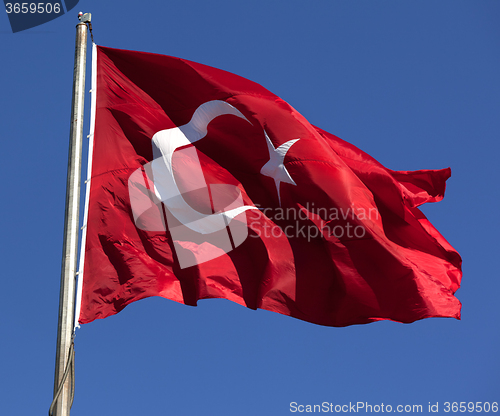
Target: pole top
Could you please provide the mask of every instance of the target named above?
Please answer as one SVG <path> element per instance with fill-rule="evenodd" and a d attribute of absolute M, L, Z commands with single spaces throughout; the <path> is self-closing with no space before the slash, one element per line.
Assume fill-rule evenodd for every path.
<path fill-rule="evenodd" d="M 85 23 L 90 23 L 91 21 L 91 13 L 86 13 L 80 12 L 78 13 L 78 17 L 80 21 L 80 22 Z"/>

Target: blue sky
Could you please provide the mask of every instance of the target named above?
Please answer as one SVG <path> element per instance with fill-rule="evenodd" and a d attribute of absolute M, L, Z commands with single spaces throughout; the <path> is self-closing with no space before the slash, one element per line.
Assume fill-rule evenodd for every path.
<path fill-rule="evenodd" d="M 3 300 L 0 304 L 3 340 L 0 345 L 2 359 L 0 415 L 44 415 L 51 402 L 53 384 L 75 30 L 77 11 L 92 12 L 95 42 L 103 46 L 168 54 L 224 69 L 258 82 L 291 104 L 314 124 L 360 147 L 392 170 L 452 168 L 444 201 L 423 207 L 423 212 L 463 257 L 463 282 L 457 296 L 463 304 L 462 320 L 430 319 L 407 325 L 388 322 L 342 328 L 321 327 L 267 311 L 253 311 L 224 300 L 201 300 L 197 309 L 156 297 L 134 303 L 117 315 L 82 326 L 76 336 L 76 396 L 71 415 L 290 415 L 290 403 L 307 404 L 363 402 L 373 405 L 424 405 L 439 403 L 440 414 L 444 414 L 444 402 L 500 402 L 500 360 L 498 244 L 500 93 L 500 4 L 497 0 L 407 1 L 396 0 L 234 1 L 139 2 L 82 0 L 72 12 L 36 28 L 12 35 L 6 14 L 0 14 L 1 98 L 2 193 L 0 211 Z M 88 134 L 90 97 L 86 96 L 87 116 L 84 135 Z"/>

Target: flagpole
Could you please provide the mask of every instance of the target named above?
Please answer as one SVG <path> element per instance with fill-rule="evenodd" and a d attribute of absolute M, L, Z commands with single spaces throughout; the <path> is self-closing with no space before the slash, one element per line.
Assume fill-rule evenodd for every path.
<path fill-rule="evenodd" d="M 69 416 L 74 394 L 74 351 L 73 347 L 75 294 L 79 229 L 79 215 L 83 126 L 87 40 L 87 28 L 85 20 L 81 19 L 81 23 L 77 24 L 76 29 L 75 54 L 69 150 L 67 180 L 63 250 L 62 261 L 59 310 L 54 387 L 54 401 L 48 413 L 55 416 Z"/>

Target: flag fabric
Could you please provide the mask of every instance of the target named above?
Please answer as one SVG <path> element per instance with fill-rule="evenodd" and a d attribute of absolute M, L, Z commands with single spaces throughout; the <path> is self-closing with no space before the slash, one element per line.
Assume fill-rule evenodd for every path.
<path fill-rule="evenodd" d="M 253 309 L 261 308 L 322 325 L 341 326 L 387 320 L 409 323 L 426 317 L 460 317 L 461 304 L 454 295 L 461 281 L 461 257 L 417 208 L 422 204 L 442 200 L 450 170 L 391 171 L 351 144 L 310 124 L 306 119 L 287 103 L 256 83 L 225 71 L 174 57 L 95 46 L 93 57 L 93 124 L 90 171 L 79 287 L 78 316 L 79 324 L 116 314 L 131 302 L 155 295 L 189 305 L 196 305 L 199 299 L 224 298 Z"/>

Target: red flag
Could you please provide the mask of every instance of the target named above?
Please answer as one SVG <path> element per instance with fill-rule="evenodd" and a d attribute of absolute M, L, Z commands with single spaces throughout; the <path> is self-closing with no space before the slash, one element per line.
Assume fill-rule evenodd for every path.
<path fill-rule="evenodd" d="M 291 106 L 256 83 L 227 72 L 193 62 L 166 56 L 98 47 L 94 59 L 94 133 L 79 322 L 85 323 L 114 314 L 133 301 L 155 295 L 193 306 L 203 298 L 225 298 L 253 309 L 261 308 L 322 325 L 343 326 L 387 319 L 406 323 L 429 317 L 460 317 L 460 302 L 453 296 L 461 281 L 461 258 L 417 208 L 420 204 L 442 200 L 450 169 L 407 172 L 389 170 L 356 147 L 312 125 Z"/>

